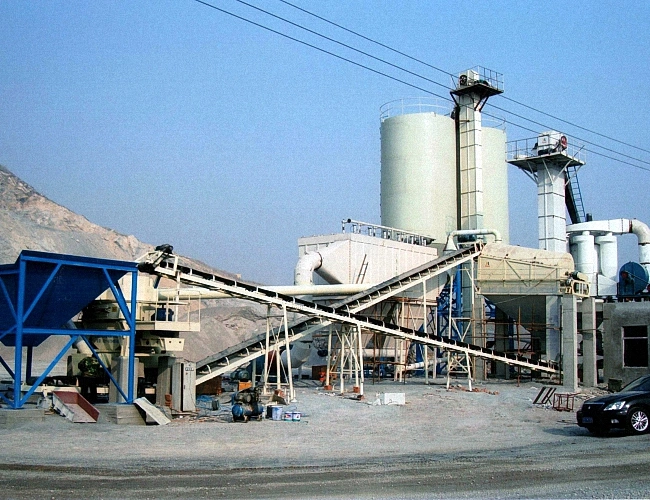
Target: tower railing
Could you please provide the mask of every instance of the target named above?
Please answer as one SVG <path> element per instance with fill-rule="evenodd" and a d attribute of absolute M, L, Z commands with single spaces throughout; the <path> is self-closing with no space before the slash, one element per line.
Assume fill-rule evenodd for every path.
<path fill-rule="evenodd" d="M 434 240 L 434 238 L 414 233 L 399 229 L 348 219 L 342 220 L 342 233 L 362 234 L 374 237 L 418 245 L 426 246 L 431 244 Z"/>
<path fill-rule="evenodd" d="M 560 154 L 572 159 L 585 163 L 586 161 L 586 153 L 582 146 L 575 145 L 569 136 L 562 135 L 567 138 L 566 145 L 554 145 L 540 148 L 537 137 L 515 140 L 506 143 L 506 151 L 507 161 L 512 161 Z"/>
<path fill-rule="evenodd" d="M 380 119 L 382 122 L 387 119 L 398 115 L 432 112 L 441 115 L 450 115 L 453 108 L 453 103 L 441 98 L 433 97 L 413 97 L 395 100 L 384 104 L 380 108 Z"/>

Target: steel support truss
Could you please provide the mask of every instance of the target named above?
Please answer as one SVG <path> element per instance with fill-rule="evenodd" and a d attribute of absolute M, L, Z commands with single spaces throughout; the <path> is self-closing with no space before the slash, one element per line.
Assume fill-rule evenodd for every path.
<path fill-rule="evenodd" d="M 0 357 L 0 363 L 7 370 L 13 381 L 12 388 L 7 395 L 0 394 L 0 398 L 13 409 L 21 409 L 71 347 L 79 340 L 83 340 L 127 403 L 132 403 L 134 398 L 135 348 L 137 281 L 137 267 L 134 263 L 37 252 L 23 251 L 19 257 L 16 266 L 0 266 L 0 299 L 3 311 L 8 311 L 11 316 L 9 323 L 3 317 L 3 324 L 10 324 L 0 332 L 0 341 L 4 338 L 11 340 L 14 348 L 14 364 L 13 371 L 6 361 Z M 98 294 L 110 288 L 128 325 L 128 329 L 123 331 L 97 330 L 73 330 L 66 328 L 64 324 L 52 326 L 47 320 L 48 312 L 52 314 L 53 308 L 44 303 L 62 304 L 67 297 L 51 297 L 61 288 L 56 288 L 61 282 L 74 281 L 64 274 L 69 270 L 92 273 L 92 280 L 99 280 L 104 282 L 96 286 L 103 287 Z M 125 391 L 113 376 L 96 351 L 90 340 L 93 336 L 106 336 L 123 337 L 128 345 L 128 386 Z M 40 375 L 30 385 L 34 337 L 52 336 L 70 336 L 69 340 Z M 131 273 L 131 298 L 129 307 L 117 280 L 127 273 Z M 42 322 L 34 320 L 35 311 L 44 316 Z M 40 278 L 35 282 L 29 278 L 34 274 L 40 274 Z M 23 347 L 27 347 L 27 360 L 23 359 Z M 73 282 L 69 286 L 73 288 L 78 285 Z M 88 303 L 96 298 L 91 296 Z M 23 365 L 25 369 L 23 384 Z M 75 291 L 68 291 L 73 296 Z"/>
<path fill-rule="evenodd" d="M 380 302 L 418 288 L 431 279 L 452 271 L 461 264 L 474 260 L 480 253 L 480 245 L 464 249 L 426 264 L 361 293 L 330 306 L 321 305 L 295 297 L 290 297 L 256 285 L 202 272 L 180 265 L 176 256 L 169 254 L 153 253 L 143 260 L 142 269 L 154 274 L 171 278 L 185 284 L 226 292 L 232 296 L 285 309 L 308 317 L 287 328 L 285 321 L 283 337 L 277 335 L 275 343 L 271 334 L 267 344 L 265 336 L 254 338 L 196 365 L 203 371 L 197 375 L 197 384 L 231 371 L 274 349 L 289 348 L 290 344 L 332 324 L 339 324 L 358 334 L 363 330 L 466 355 L 495 360 L 508 364 L 555 374 L 559 368 L 552 362 L 542 360 L 534 361 L 524 357 L 495 351 L 459 340 L 416 330 L 359 314 Z M 357 366 L 360 371 L 358 378 L 362 382 L 362 356 L 356 354 L 358 346 L 353 339 L 340 341 L 345 346 L 342 358 L 347 359 L 347 366 Z"/>

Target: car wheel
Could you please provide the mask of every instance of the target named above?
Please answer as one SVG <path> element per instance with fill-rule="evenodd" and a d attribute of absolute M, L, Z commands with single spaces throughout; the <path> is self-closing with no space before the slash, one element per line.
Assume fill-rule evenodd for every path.
<path fill-rule="evenodd" d="M 628 420 L 628 429 L 631 433 L 636 434 L 641 434 L 647 432 L 650 426 L 650 421 L 648 415 L 646 411 L 640 408 L 633 408 L 629 411 Z"/>

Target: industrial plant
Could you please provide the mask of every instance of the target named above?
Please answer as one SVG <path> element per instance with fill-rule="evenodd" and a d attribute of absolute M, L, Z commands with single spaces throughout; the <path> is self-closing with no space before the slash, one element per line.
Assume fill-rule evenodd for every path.
<path fill-rule="evenodd" d="M 45 399 L 71 418 L 97 419 L 96 410 L 117 419 L 141 418 L 130 410 L 134 402 L 154 421 L 197 411 L 197 398 L 221 394 L 226 379 L 232 388 L 232 420 L 275 417 L 271 408 L 296 399 L 294 383 L 306 376 L 318 381 L 319 390 L 364 397 L 370 385 L 387 380 L 412 383 L 463 383 L 469 390 L 485 380 L 534 380 L 570 395 L 602 384 L 614 389 L 649 371 L 650 279 L 650 227 L 636 219 L 595 220 L 584 209 L 577 173 L 588 163 L 581 144 L 561 131 L 548 130 L 526 140 L 507 141 L 505 124 L 481 115 L 487 100 L 504 92 L 503 75 L 479 66 L 456 75 L 451 93 L 453 104 L 431 99 L 403 99 L 381 107 L 381 223 L 344 219 L 339 233 L 299 238 L 294 284 L 269 287 L 197 269 L 176 254 L 168 243 L 132 262 L 24 250 L 15 263 L 0 266 L 0 340 L 14 355 L 0 362 L 10 377 L 0 383 L 3 411 L 27 411 Z M 184 347 L 201 328 L 202 303 L 233 297 L 260 304 L 267 309 L 266 328 L 244 336 L 239 343 L 196 362 L 184 359 Z M 512 245 L 509 237 L 508 164 L 530 178 L 530 190 L 537 189 L 538 249 Z M 33 358 L 43 341 L 52 335 L 64 340 L 63 346 L 41 373 L 35 372 Z M 619 263 L 618 236 L 631 233 L 638 238 L 638 262 Z M 53 368 L 65 361 L 66 376 L 51 375 Z"/>

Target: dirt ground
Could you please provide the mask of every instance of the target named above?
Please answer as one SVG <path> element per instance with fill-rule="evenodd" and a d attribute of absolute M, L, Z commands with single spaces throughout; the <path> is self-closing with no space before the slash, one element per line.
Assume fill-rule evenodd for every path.
<path fill-rule="evenodd" d="M 621 433 L 605 438 L 595 438 L 575 424 L 575 412 L 562 412 L 532 404 L 541 384 L 506 382 L 475 385 L 475 392 L 465 392 L 465 384 L 447 391 L 442 381 L 426 386 L 422 380 L 411 379 L 405 384 L 392 383 L 366 384 L 364 401 L 328 393 L 308 381 L 298 386 L 295 409 L 303 413 L 299 422 L 265 420 L 233 424 L 227 409 L 202 418 L 180 418 L 165 426 L 129 426 L 100 422 L 96 424 L 74 424 L 59 415 L 49 415 L 44 423 L 24 423 L 0 428 L 2 443 L 0 463 L 0 498 L 390 498 L 650 498 L 650 435 L 630 436 Z M 406 406 L 373 405 L 378 393 L 406 393 Z M 586 395 L 576 397 L 575 410 L 579 407 Z"/>

